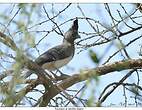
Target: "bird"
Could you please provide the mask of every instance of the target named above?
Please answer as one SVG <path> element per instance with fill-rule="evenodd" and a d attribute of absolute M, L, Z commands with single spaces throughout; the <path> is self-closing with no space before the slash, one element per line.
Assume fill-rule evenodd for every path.
<path fill-rule="evenodd" d="M 73 22 L 72 26 L 69 29 L 63 36 L 64 36 L 62 44 L 56 46 L 51 48 L 39 56 L 35 61 L 36 65 L 37 64 L 44 69 L 48 69 L 46 70 L 51 71 L 57 70 L 62 67 L 69 63 L 72 59 L 74 55 L 75 51 L 75 46 L 74 41 L 79 38 L 80 38 L 80 36 L 78 32 L 78 19 L 76 18 Z"/>

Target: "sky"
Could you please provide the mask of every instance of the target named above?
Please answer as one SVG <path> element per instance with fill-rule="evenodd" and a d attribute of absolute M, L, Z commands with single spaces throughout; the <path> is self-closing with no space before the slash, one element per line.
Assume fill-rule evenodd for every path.
<path fill-rule="evenodd" d="M 79 53 L 77 53 L 81 50 L 76 45 L 76 50 L 74 58 L 64 67 L 60 69 L 62 72 L 68 74 L 73 74 L 77 73 L 83 69 L 88 68 L 95 68 L 96 64 L 93 63 L 88 54 L 90 49 L 92 49 L 96 52 L 98 56 L 102 56 L 104 53 L 104 57 L 101 61 L 100 65 L 104 63 L 103 61 L 104 61 L 113 53 L 117 50 L 117 46 L 113 45 L 108 51 L 106 55 L 105 56 L 105 51 L 108 46 L 109 45 L 105 44 L 101 46 L 96 46 L 83 51 Z M 83 10 L 84 11 L 86 16 L 88 17 L 95 18 L 95 20 L 98 20 L 103 24 L 109 27 L 111 22 L 110 19 L 106 13 L 105 9 L 102 4 L 80 4 L 80 6 Z M 102 76 L 99 77 L 99 84 L 92 86 L 90 84 L 90 89 L 96 88 L 95 89 L 95 93 L 96 99 L 98 96 L 104 88 L 104 87 L 112 82 L 118 81 L 129 71 L 121 71 L 123 72 L 118 72 L 110 73 L 106 75 Z M 50 48 L 55 46 L 61 43 L 63 38 L 63 37 L 58 35 L 54 33 L 50 33 L 44 40 L 42 40 L 38 46 L 38 49 L 40 54 L 44 52 Z M 77 15 L 78 17 L 82 16 L 80 12 L 77 8 L 77 4 L 73 4 L 64 12 L 56 20 L 59 24 L 71 18 L 75 18 Z M 109 102 L 113 102 L 111 104 L 121 105 L 121 102 L 124 102 L 124 98 L 123 94 L 122 89 L 118 88 L 103 104 L 104 106 L 110 104 Z M 127 48 L 128 52 L 129 52 L 131 57 L 134 58 L 138 58 L 139 45 L 141 44 L 140 39 L 139 41 L 135 43 L 131 46 Z M 93 32 L 93 31 L 90 27 L 85 20 L 79 20 L 79 31 L 84 32 Z M 52 24 L 50 23 L 44 23 L 46 24 L 39 25 L 34 28 L 30 29 L 30 31 L 35 30 L 46 30 L 50 29 Z M 0 4 L 1 9 L 0 12 L 5 12 L 6 15 L 8 15 L 12 6 L 13 5 L 5 4 Z M 38 19 L 33 15 L 33 20 L 34 18 L 33 24 L 35 24 L 46 19 L 47 19 L 43 10 L 39 10 L 40 15 L 42 19 Z M 112 13 L 115 18 L 119 18 L 117 13 L 117 9 L 120 9 L 120 6 L 117 4 L 111 4 L 111 6 L 112 10 L 116 10 Z M 123 43 L 127 43 L 132 39 L 133 39 L 135 34 L 139 34 L 139 31 L 130 35 L 123 38 L 122 37 Z M 61 27 L 62 32 L 66 32 L 72 24 L 72 22 L 69 22 L 62 26 Z M 67 5 L 68 4 L 55 4 L 54 7 L 57 12 Z M 30 49 L 28 52 L 32 53 L 33 59 L 37 58 L 39 54 L 37 53 L 35 49 Z M 119 54 L 118 53 L 110 62 L 121 60 L 124 58 Z M 32 35 L 36 37 L 35 42 L 38 42 L 40 38 L 46 34 L 37 33 L 39 34 L 34 34 Z M 49 15 L 52 16 L 52 5 L 50 4 L 45 5 L 48 12 L 49 10 Z M 124 4 L 125 8 L 126 6 L 129 13 L 135 7 L 130 4 Z M 85 91 L 85 96 L 86 98 L 90 96 L 89 86 L 88 88 L 89 89 Z M 135 76 L 134 77 L 130 77 L 127 81 L 132 82 L 136 81 Z M 73 88 L 79 88 L 82 83 L 78 83 L 77 85 L 73 86 Z M 10 15 L 11 17 L 15 14 L 16 10 L 16 8 L 15 7 L 13 11 Z M 15 27 L 11 27 L 12 25 L 8 27 L 11 28 L 13 32 L 15 31 Z M 83 43 L 89 43 L 93 42 L 92 40 L 88 40 Z M 81 34 L 81 39 L 85 38 L 88 36 L 82 35 Z M 19 34 L 15 35 L 16 40 L 17 39 L 19 38 Z M 128 29 L 124 30 L 125 29 L 122 25 L 122 31 L 128 31 L 126 30 Z M 33 96 L 37 96 L 35 92 L 35 94 L 31 93 Z M 129 99 L 128 103 L 130 100 L 130 103 L 135 103 Z M 19 20 L 18 16 L 14 18 Z M 134 25 L 134 24 L 130 22 L 130 24 Z M 31 25 L 27 27 L 31 27 L 33 25 Z M 78 38 L 78 40 L 76 42 L 80 40 Z M 42 88 L 41 86 L 38 88 Z M 141 21 L 138 22 L 142 22 L 142 19 Z"/>

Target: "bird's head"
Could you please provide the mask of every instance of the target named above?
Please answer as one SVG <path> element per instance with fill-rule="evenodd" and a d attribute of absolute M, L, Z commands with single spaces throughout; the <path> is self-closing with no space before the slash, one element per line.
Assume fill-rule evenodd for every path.
<path fill-rule="evenodd" d="M 76 17 L 76 21 L 75 19 L 72 26 L 64 35 L 64 41 L 71 42 L 69 43 L 74 43 L 74 40 L 81 37 L 80 36 L 78 33 L 78 19 Z"/>

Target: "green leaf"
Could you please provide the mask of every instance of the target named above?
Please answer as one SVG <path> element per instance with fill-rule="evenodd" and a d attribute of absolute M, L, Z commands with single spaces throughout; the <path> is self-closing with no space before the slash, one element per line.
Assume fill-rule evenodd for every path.
<path fill-rule="evenodd" d="M 100 60 L 97 56 L 97 55 L 93 50 L 89 50 L 89 54 L 91 59 L 92 59 L 93 62 L 98 64 L 100 61 Z"/>
<path fill-rule="evenodd" d="M 95 89 L 94 87 L 91 91 L 91 93 L 87 101 L 87 103 L 86 103 L 88 107 L 92 107 L 95 106 L 95 102 L 94 104 L 96 98 L 95 97 Z"/>
<path fill-rule="evenodd" d="M 3 56 L 4 54 L 0 49 L 0 56 Z"/>
<path fill-rule="evenodd" d="M 94 97 L 92 95 L 87 101 L 87 103 L 86 103 L 88 107 L 90 107 L 94 105 Z"/>
<path fill-rule="evenodd" d="M 135 87 L 130 87 L 131 91 L 135 94 L 138 95 L 139 93 L 138 89 Z"/>
<path fill-rule="evenodd" d="M 35 39 L 34 38 L 30 33 L 26 32 L 25 33 L 24 39 L 25 41 L 31 48 L 35 46 Z"/>
<path fill-rule="evenodd" d="M 93 78 L 95 80 L 96 84 L 99 84 L 99 76 L 98 75 L 94 75 Z"/>

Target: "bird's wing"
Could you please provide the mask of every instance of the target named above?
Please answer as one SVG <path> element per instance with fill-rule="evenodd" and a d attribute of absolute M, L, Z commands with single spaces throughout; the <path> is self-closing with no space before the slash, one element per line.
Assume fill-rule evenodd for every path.
<path fill-rule="evenodd" d="M 42 65 L 46 63 L 55 61 L 60 60 L 66 58 L 70 56 L 73 56 L 74 52 L 74 47 L 68 45 L 62 44 L 63 45 L 59 45 L 50 49 L 38 57 L 35 61 L 38 65 Z"/>

